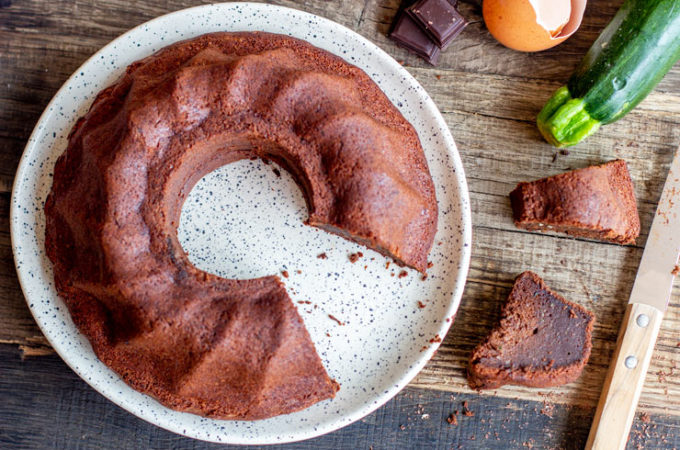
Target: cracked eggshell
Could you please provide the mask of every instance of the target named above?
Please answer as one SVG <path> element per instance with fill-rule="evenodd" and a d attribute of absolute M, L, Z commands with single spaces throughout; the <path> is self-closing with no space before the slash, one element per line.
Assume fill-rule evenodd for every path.
<path fill-rule="evenodd" d="M 515 50 L 531 52 L 544 50 L 555 46 L 569 38 L 579 28 L 586 5 L 586 0 L 483 0 L 483 14 L 486 25 L 491 34 L 502 44 Z"/>

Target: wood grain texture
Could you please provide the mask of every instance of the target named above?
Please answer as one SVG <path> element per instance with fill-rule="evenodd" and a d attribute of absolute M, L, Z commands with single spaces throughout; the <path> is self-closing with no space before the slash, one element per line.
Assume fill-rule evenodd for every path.
<path fill-rule="evenodd" d="M 263 450 L 320 449 L 346 450 L 367 449 L 411 449 L 444 450 L 462 448 L 482 448 L 488 450 L 540 448 L 582 449 L 585 442 L 593 410 L 577 406 L 555 405 L 551 401 L 534 402 L 477 395 L 473 393 L 452 394 L 446 392 L 407 388 L 380 409 L 352 425 L 319 438 L 294 444 L 279 446 L 255 447 Z M 102 449 L 240 449 L 244 447 L 210 444 L 178 436 L 140 420 L 108 401 L 89 387 L 55 355 L 22 360 L 18 351 L 10 345 L 0 345 L 0 412 L 0 447 L 32 449 L 53 448 Z M 630 449 L 642 444 L 647 448 L 668 449 L 680 446 L 680 438 L 675 429 L 677 422 L 669 415 L 638 416 L 632 434 Z M 446 419 L 454 413 L 456 424 L 449 424 Z"/>
<path fill-rule="evenodd" d="M 460 9 L 471 23 L 443 55 L 441 65 L 435 68 L 394 45 L 386 36 L 399 0 L 292 0 L 270 2 L 297 8 L 335 20 L 367 37 L 401 62 L 426 89 L 440 109 L 456 140 L 469 182 L 474 226 L 473 253 L 467 285 L 455 324 L 435 356 L 411 386 L 463 395 L 488 403 L 502 397 L 514 402 L 551 400 L 572 408 L 593 408 L 597 403 L 653 214 L 674 149 L 680 142 L 680 67 L 674 67 L 658 88 L 627 117 L 604 128 L 581 144 L 562 154 L 542 141 L 534 122 L 536 114 L 553 91 L 565 82 L 580 59 L 623 0 L 602 0 L 589 2 L 582 27 L 577 34 L 562 45 L 543 53 L 527 54 L 507 50 L 495 42 L 485 30 L 475 0 L 461 0 Z M 9 194 L 21 152 L 44 107 L 71 73 L 98 49 L 123 32 L 158 15 L 203 3 L 189 0 L 53 0 L 0 0 L 0 129 L 0 299 L 0 342 L 24 349 L 26 357 L 50 351 L 28 311 L 15 275 L 9 235 Z M 535 270 L 558 293 L 591 309 L 597 317 L 591 359 L 581 379 L 571 385 L 549 390 L 507 387 L 477 395 L 468 390 L 464 372 L 469 353 L 491 328 L 516 275 L 525 270 Z M 555 235 L 529 233 L 513 227 L 507 195 L 519 181 L 531 180 L 617 158 L 627 160 L 635 186 L 643 232 L 636 245 L 624 247 Z M 669 417 L 669 430 L 680 426 L 680 377 L 676 374 L 680 358 L 680 287 L 676 284 L 640 400 L 640 410 L 658 417 Z M 72 398 L 61 392 L 58 409 L 66 408 Z M 27 358 L 27 365 L 44 358 Z M 578 417 L 588 423 L 590 415 Z"/>

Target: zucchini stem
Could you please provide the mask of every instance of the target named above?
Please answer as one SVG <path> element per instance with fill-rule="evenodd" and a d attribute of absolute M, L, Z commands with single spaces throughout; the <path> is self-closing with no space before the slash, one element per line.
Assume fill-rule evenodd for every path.
<path fill-rule="evenodd" d="M 546 104 L 537 117 L 537 124 L 540 131 L 546 140 L 556 147 L 564 147 L 576 144 L 598 130 L 601 124 L 598 120 L 592 118 L 586 110 L 583 99 L 572 97 L 567 86 L 563 86 L 556 91 Z"/>

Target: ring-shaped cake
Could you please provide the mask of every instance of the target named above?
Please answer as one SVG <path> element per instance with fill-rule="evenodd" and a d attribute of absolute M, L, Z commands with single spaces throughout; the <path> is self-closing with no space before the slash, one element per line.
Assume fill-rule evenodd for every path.
<path fill-rule="evenodd" d="M 170 408 L 216 418 L 254 420 L 297 411 L 334 395 L 339 385 L 328 377 L 302 321 L 278 276 L 247 280 L 228 280 L 199 270 L 190 263 L 176 236 L 182 204 L 194 184 L 206 173 L 240 159 L 258 157 L 273 160 L 291 172 L 306 198 L 310 224 L 355 241 L 395 259 L 398 263 L 424 272 L 436 230 L 437 208 L 434 186 L 415 130 L 364 72 L 338 57 L 298 39 L 267 33 L 212 33 L 172 45 L 130 66 L 118 81 L 98 95 L 88 113 L 72 128 L 67 149 L 57 161 L 52 189 L 46 203 L 46 251 L 54 266 L 55 284 L 78 328 L 86 335 L 98 357 L 137 390 L 151 395 Z"/>

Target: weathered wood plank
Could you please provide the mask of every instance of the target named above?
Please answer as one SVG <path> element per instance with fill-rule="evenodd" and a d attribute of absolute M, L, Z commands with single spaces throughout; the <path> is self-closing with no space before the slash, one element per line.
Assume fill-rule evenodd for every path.
<path fill-rule="evenodd" d="M 619 326 L 641 255 L 641 249 L 559 238 L 546 235 L 513 232 L 512 239 L 494 229 L 478 226 L 474 230 L 473 253 L 478 256 L 473 258 L 464 297 L 454 325 L 436 355 L 414 381 L 414 386 L 460 392 L 468 391 L 465 376 L 467 360 L 473 347 L 481 341 L 496 321 L 499 309 L 510 290 L 514 276 L 529 269 L 541 274 L 549 285 L 567 298 L 585 306 L 595 313 L 597 320 L 594 331 L 591 357 L 582 377 L 576 382 L 559 388 L 539 390 L 516 387 L 506 387 L 485 394 L 504 396 L 511 398 L 537 399 L 544 395 L 556 396 L 556 401 L 593 407 L 597 401 L 614 346 Z M 679 339 L 676 333 L 680 326 L 680 286 L 676 286 L 673 299 L 664 321 L 640 403 L 640 409 L 679 415 L 680 379 L 672 375 L 680 365 Z M 616 265 L 603 266 L 602 261 L 617 261 Z"/>
<path fill-rule="evenodd" d="M 533 121 L 537 113 L 556 87 L 563 84 L 597 35 L 619 7 L 623 0 L 589 2 L 582 29 L 562 46 L 535 55 L 509 51 L 496 43 L 484 29 L 476 0 L 461 0 L 461 10 L 473 22 L 444 54 L 441 66 L 434 68 L 397 47 L 385 36 L 399 0 L 303 1 L 272 1 L 327 17 L 360 32 L 401 61 L 425 87 L 444 114 L 459 147 L 469 181 L 475 228 L 473 255 L 466 291 L 454 326 L 437 354 L 412 385 L 451 393 L 486 411 L 499 410 L 496 420 L 483 416 L 452 428 L 414 422 L 418 417 L 406 414 L 408 437 L 398 427 L 399 414 L 413 405 L 412 390 L 397 397 L 398 413 L 388 405 L 356 426 L 313 442 L 331 448 L 355 448 L 359 446 L 425 446 L 432 443 L 465 443 L 474 434 L 477 440 L 487 432 L 536 445 L 581 446 L 593 411 L 573 406 L 591 407 L 596 403 L 626 302 L 673 149 L 680 143 L 680 67 L 675 67 L 652 95 L 625 119 L 608 126 L 564 156 L 541 140 Z M 49 377 L 65 366 L 54 357 L 28 358 L 25 363 L 16 363 L 18 345 L 27 357 L 50 351 L 27 309 L 14 272 L 8 225 L 9 192 L 19 156 L 40 113 L 59 87 L 84 60 L 116 36 L 153 17 L 191 5 L 186 0 L 102 1 L 71 0 L 65 1 L 16 0 L 0 3 L 0 140 L 0 299 L 0 343 L 11 344 L 13 362 L 0 351 L 3 376 L 9 370 L 16 378 L 0 378 L 0 394 L 21 385 L 26 394 L 9 396 L 9 406 L 0 406 L 0 430 L 11 429 L 14 434 L 0 433 L 0 447 L 7 443 L 40 447 L 69 446 L 74 436 L 88 435 L 81 446 L 148 446 L 150 437 L 161 444 L 190 449 L 200 444 L 171 435 L 133 419 L 98 396 L 66 369 L 59 379 Z M 479 396 L 468 391 L 464 376 L 468 354 L 490 329 L 515 275 L 528 268 L 541 274 L 555 290 L 593 310 L 597 316 L 592 357 L 581 380 L 563 388 L 541 390 L 507 387 Z M 621 157 L 628 162 L 638 197 L 643 233 L 636 246 L 624 247 L 519 231 L 512 224 L 507 193 L 520 181 L 541 177 Z M 642 411 L 669 416 L 654 416 L 653 423 L 671 436 L 645 442 L 651 447 L 678 446 L 680 407 L 680 380 L 675 372 L 680 361 L 680 288 L 676 286 L 641 400 Z M 536 409 L 544 400 L 571 405 L 556 408 L 558 420 L 547 421 Z M 426 404 L 445 409 L 454 405 L 443 392 L 429 392 Z M 27 419 L 4 427 L 7 420 L 18 415 Z M 114 421 L 102 421 L 100 417 L 115 417 Z M 87 406 L 97 404 L 95 415 Z M 646 426 L 637 422 L 638 434 Z M 508 448 L 502 440 L 497 448 Z"/>
<path fill-rule="evenodd" d="M 582 449 L 594 410 L 577 406 L 555 405 L 548 399 L 536 402 L 477 395 L 473 393 L 456 394 L 407 388 L 382 408 L 353 425 L 316 439 L 286 446 L 256 447 L 263 449 L 392 449 L 396 448 L 423 449 L 481 448 L 487 449 L 548 448 Z M 4 399 L 0 407 L 0 448 L 114 448 L 235 449 L 239 447 L 213 445 L 181 437 L 141 421 L 110 402 L 90 388 L 69 369 L 56 355 L 22 360 L 16 349 L 7 345 L 0 345 L 0 398 Z M 672 448 L 680 445 L 677 419 L 666 415 L 650 415 L 636 420 L 631 437 L 630 449 L 642 444 L 647 448 Z M 457 425 L 450 425 L 445 419 L 457 410 Z M 464 415 L 463 401 L 472 415 Z"/>
<path fill-rule="evenodd" d="M 485 28 L 481 15 L 480 0 L 460 0 L 459 5 L 460 12 L 471 22 L 461 34 L 442 55 L 438 69 L 443 70 L 451 70 L 474 73 L 537 78 L 565 82 L 588 49 L 624 1 L 622 0 L 588 2 L 582 25 L 577 33 L 564 43 L 552 49 L 537 53 L 526 53 L 510 51 L 495 41 Z M 357 31 L 374 42 L 410 67 L 426 68 L 432 67 L 415 55 L 397 47 L 386 36 L 397 9 L 400 0 L 369 0 L 364 17 Z M 662 92 L 676 91 L 680 81 L 680 73 L 677 66 L 661 84 L 660 88 Z"/>

